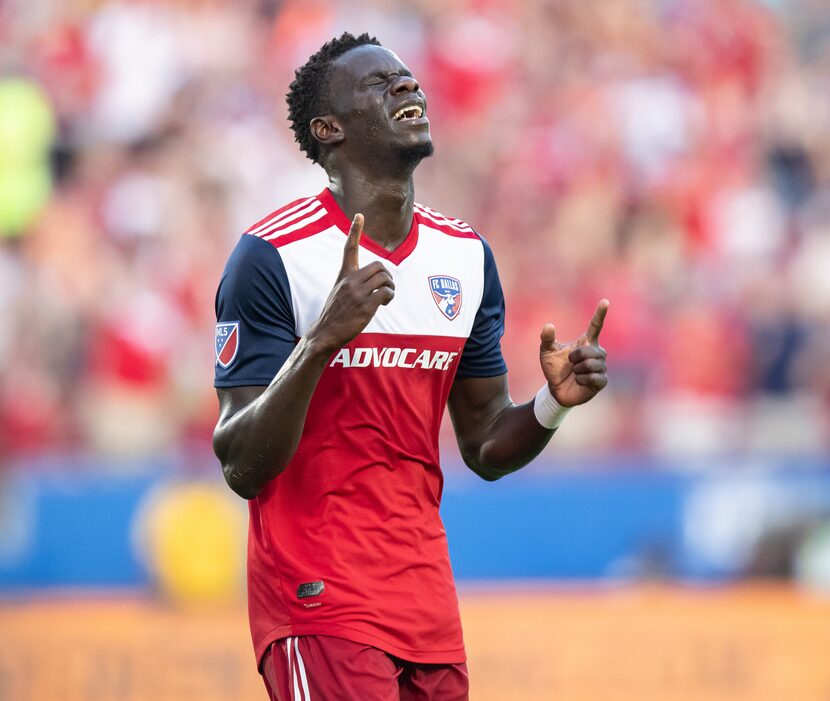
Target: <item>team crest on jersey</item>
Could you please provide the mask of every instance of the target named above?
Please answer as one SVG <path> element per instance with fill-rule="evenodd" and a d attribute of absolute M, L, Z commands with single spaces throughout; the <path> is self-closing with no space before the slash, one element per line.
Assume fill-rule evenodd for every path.
<path fill-rule="evenodd" d="M 239 322 L 225 322 L 216 324 L 215 340 L 216 362 L 223 368 L 228 368 L 234 360 L 237 354 L 239 346 Z"/>
<path fill-rule="evenodd" d="M 436 275 L 428 278 L 431 293 L 436 304 L 444 316 L 450 320 L 456 319 L 461 309 L 462 303 L 462 293 L 460 281 L 455 278 L 446 276 Z"/>

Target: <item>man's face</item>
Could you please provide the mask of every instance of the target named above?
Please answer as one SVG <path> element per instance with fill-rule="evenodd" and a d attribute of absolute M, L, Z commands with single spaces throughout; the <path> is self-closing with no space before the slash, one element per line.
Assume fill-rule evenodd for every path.
<path fill-rule="evenodd" d="M 394 53 L 385 48 L 372 45 L 364 45 L 348 51 L 334 62 L 329 85 L 329 94 L 332 111 L 342 124 L 345 138 L 342 146 L 356 157 L 395 158 L 414 165 L 423 158 L 432 154 L 433 149 L 426 111 L 426 98 L 409 70 Z"/>

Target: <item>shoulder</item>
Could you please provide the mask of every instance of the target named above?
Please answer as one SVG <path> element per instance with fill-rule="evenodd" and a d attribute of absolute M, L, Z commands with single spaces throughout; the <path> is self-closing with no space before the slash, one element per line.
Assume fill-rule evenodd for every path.
<path fill-rule="evenodd" d="M 241 315 L 250 314 L 254 310 L 272 309 L 276 306 L 288 307 L 291 297 L 290 286 L 283 261 L 278 250 L 266 242 L 254 236 L 244 234 L 240 238 L 230 255 L 220 278 L 215 300 L 218 317 L 227 318 L 228 314 L 236 320 Z"/>
<path fill-rule="evenodd" d="M 278 248 L 258 237 L 246 233 L 239 238 L 228 258 L 220 280 L 220 290 L 243 291 L 252 292 L 256 289 L 266 290 L 286 285 L 286 275 L 285 266 Z"/>
<path fill-rule="evenodd" d="M 460 219 L 449 217 L 425 205 L 416 202 L 414 206 L 414 210 L 420 224 L 428 227 L 448 236 L 459 238 L 463 238 L 480 241 L 484 240 L 476 233 L 470 225 Z"/>
<path fill-rule="evenodd" d="M 495 266 L 493 251 L 485 238 L 475 230 L 467 223 L 460 219 L 447 216 L 421 203 L 415 203 L 415 212 L 422 226 L 426 226 L 444 235 L 459 239 L 466 239 L 475 244 L 483 253 L 484 266 L 487 271 Z"/>
<path fill-rule="evenodd" d="M 294 200 L 272 212 L 254 224 L 245 231 L 243 238 L 252 237 L 270 243 L 273 248 L 279 248 L 294 241 L 319 233 L 330 226 L 327 215 L 327 211 L 319 196 L 311 196 Z"/>

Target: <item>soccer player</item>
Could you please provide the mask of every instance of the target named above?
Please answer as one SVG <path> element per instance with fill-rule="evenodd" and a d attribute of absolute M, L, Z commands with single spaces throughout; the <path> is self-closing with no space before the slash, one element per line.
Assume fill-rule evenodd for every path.
<path fill-rule="evenodd" d="M 447 404 L 465 463 L 485 480 L 495 480 L 526 465 L 545 447 L 570 407 L 587 402 L 607 384 L 605 353 L 597 341 L 609 303 L 602 299 L 584 334 L 572 343 L 559 343 L 552 323 L 541 329 L 541 389 L 534 400 L 518 405 L 511 401 L 499 342 L 503 332 L 504 302 L 491 248 L 469 225 L 414 202 L 413 171 L 433 151 L 425 95 L 401 59 L 368 36 L 345 34 L 327 43 L 298 70 L 287 97 L 295 138 L 308 157 L 326 170 L 330 184 L 322 193 L 286 204 L 250 228 L 231 254 L 217 291 L 216 377 L 221 412 L 213 442 L 229 487 L 249 501 L 248 591 L 250 620 L 256 659 L 272 699 L 315 701 L 461 700 L 468 697 L 468 680 L 456 594 L 439 508 L 443 479 L 439 464 L 438 431 Z"/>

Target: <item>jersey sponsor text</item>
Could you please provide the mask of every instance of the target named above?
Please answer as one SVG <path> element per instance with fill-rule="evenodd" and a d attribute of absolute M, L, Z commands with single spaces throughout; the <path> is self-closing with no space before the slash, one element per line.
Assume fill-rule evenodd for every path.
<path fill-rule="evenodd" d="M 341 366 L 345 368 L 379 367 L 418 368 L 446 371 L 450 368 L 452 363 L 459 354 L 458 352 L 435 351 L 425 350 L 419 351 L 415 348 L 407 348 L 387 347 L 379 348 L 342 348 L 331 361 L 330 367 Z"/>

